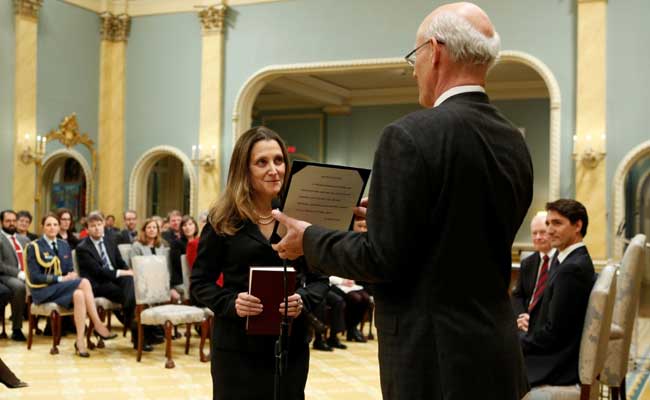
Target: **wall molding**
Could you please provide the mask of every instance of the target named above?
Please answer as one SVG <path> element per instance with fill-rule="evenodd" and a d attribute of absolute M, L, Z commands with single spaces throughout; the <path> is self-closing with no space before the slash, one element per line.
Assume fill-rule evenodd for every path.
<path fill-rule="evenodd" d="M 616 235 L 618 225 L 622 222 L 625 217 L 625 183 L 627 176 L 634 164 L 650 154 L 650 141 L 646 141 L 638 145 L 628 152 L 618 165 L 613 180 L 613 188 L 614 194 L 612 204 L 613 215 L 610 224 L 610 231 L 612 235 Z M 613 257 L 616 259 L 621 259 L 623 254 L 624 242 L 625 238 L 621 237 L 614 237 L 614 242 Z"/>
<path fill-rule="evenodd" d="M 139 0 L 135 1 L 131 0 L 127 1 L 123 0 L 62 0 L 65 2 L 95 12 L 99 14 L 104 12 L 125 13 L 132 17 L 176 13 L 198 13 L 204 8 L 226 3 L 228 7 L 285 1 L 287 0 L 229 0 L 225 2 L 218 0 Z"/>
<path fill-rule="evenodd" d="M 35 221 L 39 221 L 44 211 L 47 212 L 45 208 L 48 202 L 45 197 L 49 195 L 49 190 L 52 185 L 51 179 L 44 179 L 54 171 L 48 171 L 58 161 L 62 159 L 71 158 L 79 163 L 85 176 L 86 182 L 85 209 L 88 214 L 94 206 L 92 203 L 94 187 L 94 177 L 92 168 L 84 156 L 79 152 L 69 148 L 57 150 L 49 154 L 44 158 L 38 174 L 38 184 L 40 192 L 40 202 Z"/>
<path fill-rule="evenodd" d="M 166 156 L 174 156 L 180 160 L 189 173 L 190 185 L 190 215 L 197 215 L 196 203 L 197 195 L 198 180 L 194 166 L 188 156 L 178 148 L 172 146 L 162 145 L 150 149 L 141 155 L 134 165 L 129 178 L 129 184 L 128 209 L 134 209 L 140 216 L 146 216 L 147 180 L 150 172 L 157 161 Z"/>
<path fill-rule="evenodd" d="M 404 68 L 406 64 L 403 58 L 385 58 L 381 59 L 370 59 L 278 65 L 273 65 L 263 68 L 248 78 L 240 89 L 235 101 L 232 118 L 233 143 L 237 141 L 238 136 L 251 127 L 253 106 L 262 89 L 272 81 L 278 78 L 293 80 L 300 80 L 305 75 L 326 72 L 355 72 L 373 70 Z M 545 83 L 550 103 L 549 140 L 550 144 L 549 159 L 549 200 L 560 198 L 560 180 L 561 94 L 558 82 L 552 72 L 541 60 L 524 52 L 508 50 L 500 53 L 497 63 L 506 62 L 521 63 L 531 68 L 539 74 Z M 372 97 L 380 93 L 371 89 L 363 91 L 366 96 L 358 96 L 352 105 L 383 104 Z M 387 91 L 400 101 L 407 103 L 415 103 L 413 95 L 401 89 L 393 89 L 397 91 Z M 384 104 L 396 104 L 394 101 Z"/>

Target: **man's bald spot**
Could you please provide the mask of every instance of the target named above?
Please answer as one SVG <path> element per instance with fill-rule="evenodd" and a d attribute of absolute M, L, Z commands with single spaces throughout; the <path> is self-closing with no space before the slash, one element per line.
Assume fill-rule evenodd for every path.
<path fill-rule="evenodd" d="M 440 13 L 446 12 L 453 13 L 463 18 L 479 32 L 489 38 L 493 37 L 494 33 L 494 28 L 487 14 L 479 7 L 473 3 L 465 2 L 458 2 L 440 6 L 428 15 L 422 23 L 419 30 L 420 34 L 428 26 L 433 18 Z"/>
<path fill-rule="evenodd" d="M 546 215 L 540 214 L 539 214 L 534 217 L 533 218 L 531 222 L 531 231 L 533 231 L 534 230 L 536 225 L 543 227 L 547 226 L 546 225 Z"/>

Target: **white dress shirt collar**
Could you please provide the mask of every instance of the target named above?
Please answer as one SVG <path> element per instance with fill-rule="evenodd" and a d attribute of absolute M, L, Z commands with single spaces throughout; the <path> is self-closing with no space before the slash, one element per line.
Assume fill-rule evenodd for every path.
<path fill-rule="evenodd" d="M 586 246 L 585 245 L 582 241 L 580 242 L 579 242 L 569 246 L 559 253 L 557 257 L 560 264 L 565 260 L 568 255 L 578 248 Z"/>
<path fill-rule="evenodd" d="M 440 95 L 436 100 L 433 107 L 436 107 L 443 103 L 446 100 L 451 97 L 462 93 L 477 92 L 485 93 L 485 89 L 479 85 L 463 85 L 461 86 L 457 86 L 449 89 Z"/>

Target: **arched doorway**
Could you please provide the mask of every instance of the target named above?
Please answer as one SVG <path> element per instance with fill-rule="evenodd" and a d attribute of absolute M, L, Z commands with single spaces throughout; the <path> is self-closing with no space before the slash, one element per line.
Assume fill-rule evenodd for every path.
<path fill-rule="evenodd" d="M 61 208 L 67 208 L 72 211 L 74 220 L 77 221 L 89 211 L 92 201 L 92 189 L 93 183 L 91 169 L 84 157 L 74 150 L 67 149 L 54 152 L 45 159 L 39 174 L 39 181 L 41 205 L 38 210 L 38 218 L 48 212 Z"/>
<path fill-rule="evenodd" d="M 185 214 L 196 215 L 196 176 L 193 165 L 187 156 L 179 150 L 170 146 L 159 146 L 148 151 L 137 161 L 129 180 L 129 208 L 134 209 L 142 218 L 154 215 L 159 215 L 163 216 L 173 209 L 177 209 Z"/>

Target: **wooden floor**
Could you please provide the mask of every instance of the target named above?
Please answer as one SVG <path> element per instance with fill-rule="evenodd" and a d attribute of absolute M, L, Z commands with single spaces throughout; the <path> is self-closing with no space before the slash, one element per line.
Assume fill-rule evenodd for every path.
<path fill-rule="evenodd" d="M 112 399 L 211 399 L 211 385 L 209 363 L 200 363 L 198 357 L 198 337 L 193 337 L 190 355 L 183 354 L 183 345 L 181 340 L 174 341 L 175 369 L 164 369 L 164 353 L 162 345 L 157 345 L 153 353 L 144 353 L 142 362 L 137 362 L 128 337 L 107 342 L 107 348 L 92 350 L 90 359 L 83 359 L 73 355 L 73 338 L 70 334 L 62 339 L 59 355 L 53 356 L 49 354 L 51 339 L 47 337 L 37 337 L 31 350 L 27 351 L 25 344 L 0 339 L 0 356 L 18 376 L 29 383 L 29 388 L 9 390 L 0 385 L 0 399 L 44 399 L 54 395 L 58 399 L 90 399 L 95 400 Z M 306 390 L 306 399 L 366 400 L 381 399 L 377 358 L 377 341 L 366 343 L 347 343 L 350 348 L 330 353 L 326 352 L 312 351 L 309 379 Z M 639 344 L 637 369 L 628 375 L 628 400 L 650 400 L 650 319 L 644 318 L 639 320 Z"/>

